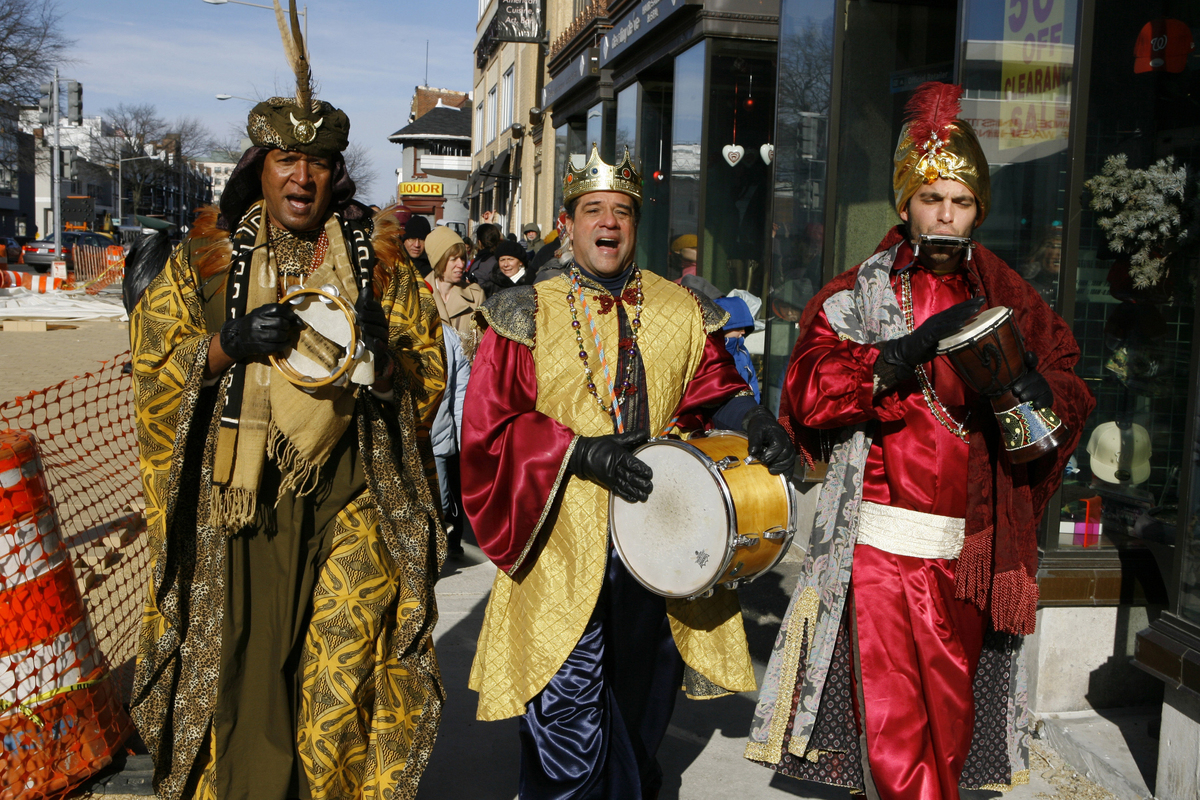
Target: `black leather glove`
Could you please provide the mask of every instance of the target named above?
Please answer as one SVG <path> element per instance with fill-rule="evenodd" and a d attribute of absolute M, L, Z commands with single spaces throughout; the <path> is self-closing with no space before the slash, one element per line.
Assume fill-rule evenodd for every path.
<path fill-rule="evenodd" d="M 1035 370 L 1039 360 L 1035 353 L 1026 351 L 1024 359 L 1028 371 L 1012 385 L 1011 391 L 1020 403 L 1029 403 L 1039 409 L 1047 409 L 1052 408 L 1054 397 L 1052 389 L 1043 375 Z"/>
<path fill-rule="evenodd" d="M 790 474 L 795 466 L 796 454 L 786 431 L 771 412 L 763 406 L 757 406 L 746 414 L 743 420 L 743 427 L 748 437 L 748 454 L 768 467 L 771 474 Z"/>
<path fill-rule="evenodd" d="M 879 357 L 894 367 L 897 373 L 907 377 L 911 376 L 917 367 L 930 361 L 936 356 L 938 343 L 943 339 L 961 330 L 964 325 L 981 310 L 985 302 L 985 298 L 975 298 L 962 302 L 931 316 L 911 334 L 884 342 Z"/>
<path fill-rule="evenodd" d="M 649 466 L 634 456 L 630 450 L 645 442 L 649 438 L 645 432 L 626 432 L 626 433 L 595 437 L 580 437 L 568 463 L 568 469 L 580 478 L 594 482 L 613 492 L 627 502 L 645 502 L 653 489 L 652 481 L 653 473 Z"/>
<path fill-rule="evenodd" d="M 390 358 L 388 321 L 380 303 L 369 290 L 361 290 L 355 310 L 364 346 L 373 353 L 379 374 L 385 369 Z"/>
<path fill-rule="evenodd" d="M 221 348 L 228 356 L 236 361 L 242 361 L 282 351 L 289 345 L 293 331 L 302 324 L 288 304 L 272 303 L 258 307 L 244 316 L 226 321 L 220 330 L 219 339 Z"/>

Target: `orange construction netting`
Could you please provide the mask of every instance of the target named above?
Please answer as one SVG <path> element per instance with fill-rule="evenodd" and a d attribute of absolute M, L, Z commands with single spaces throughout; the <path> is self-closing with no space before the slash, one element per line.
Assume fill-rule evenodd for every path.
<path fill-rule="evenodd" d="M 128 703 L 143 599 L 149 567 L 134 421 L 134 401 L 126 352 L 93 372 L 0 405 L 0 799 L 59 797 L 109 763 L 133 728 L 122 706 Z"/>

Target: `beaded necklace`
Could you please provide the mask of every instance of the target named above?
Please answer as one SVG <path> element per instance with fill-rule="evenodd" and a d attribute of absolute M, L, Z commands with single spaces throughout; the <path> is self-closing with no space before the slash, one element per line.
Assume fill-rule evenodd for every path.
<path fill-rule="evenodd" d="M 601 340 L 598 324 L 586 299 L 577 265 L 572 264 L 570 270 L 571 288 L 566 295 L 572 318 L 572 326 L 579 348 L 579 355 L 584 369 L 587 388 L 603 411 L 615 419 L 618 432 L 624 432 L 621 406 L 627 395 L 633 394 L 636 389 L 632 381 L 635 365 L 636 350 L 644 297 L 640 270 L 635 263 L 633 274 L 636 290 L 634 315 L 630 322 L 632 333 L 627 356 L 625 374 L 619 390 L 610 372 L 607 356 Z M 588 322 L 593 338 L 605 383 L 608 389 L 610 403 L 606 404 L 599 394 L 596 386 L 595 377 L 591 369 L 576 306 L 577 299 Z"/>
<path fill-rule="evenodd" d="M 968 442 L 968 434 L 965 428 L 965 421 L 961 423 L 954 419 L 937 396 L 923 366 L 917 364 L 915 371 L 926 403 L 934 417 L 945 429 L 964 442 Z M 915 323 L 910 272 L 906 269 L 901 276 L 901 304 L 907 331 L 911 334 L 915 329 Z"/>

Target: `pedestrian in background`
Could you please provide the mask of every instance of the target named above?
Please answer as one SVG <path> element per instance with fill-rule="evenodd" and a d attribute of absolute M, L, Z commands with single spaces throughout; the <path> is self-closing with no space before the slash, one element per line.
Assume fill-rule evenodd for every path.
<path fill-rule="evenodd" d="M 722 329 L 725 339 L 725 347 L 732 357 L 739 372 L 753 391 L 756 402 L 761 402 L 759 385 L 754 365 L 744 337 L 755 331 L 755 323 L 747 303 L 739 297 L 726 296 L 715 299 L 716 304 L 729 313 L 729 320 Z"/>
<path fill-rule="evenodd" d="M 540 249 L 544 243 L 541 237 L 540 228 L 536 223 L 529 223 L 522 227 L 522 239 L 528 255 L 531 259 Z"/>
<path fill-rule="evenodd" d="M 480 283 L 488 298 L 500 291 L 517 286 L 526 286 L 534 284 L 534 275 L 531 270 L 526 269 L 526 252 L 518 242 L 503 240 L 497 245 L 495 252 L 497 263 L 490 273 L 480 275 Z"/>
<path fill-rule="evenodd" d="M 469 265 L 468 274 L 472 280 L 480 281 L 482 276 L 487 275 L 496 264 L 495 249 L 503 239 L 500 228 L 494 224 L 485 222 L 477 226 L 475 234 L 476 248 L 477 252 L 474 261 Z"/>
<path fill-rule="evenodd" d="M 444 321 L 442 325 L 446 352 L 446 388 L 431 429 L 431 440 L 439 483 L 441 504 L 447 539 L 447 553 L 451 558 L 464 555 L 462 544 L 463 532 L 470 524 L 462 509 L 462 496 L 460 470 L 460 454 L 464 399 L 470 374 L 470 363 L 464 352 L 462 342 L 457 330 Z"/>
<path fill-rule="evenodd" d="M 405 224 L 402 239 L 404 249 L 419 274 L 424 275 L 430 271 L 431 266 L 425 254 L 425 240 L 432 230 L 426 217 L 414 214 Z"/>
<path fill-rule="evenodd" d="M 483 287 L 466 281 L 466 244 L 455 232 L 444 226 L 440 226 L 425 239 L 425 252 L 434 265 L 433 270 L 424 277 L 430 286 L 442 321 L 452 326 L 463 336 L 471 336 L 473 332 L 471 320 L 473 312 L 484 300 L 486 296 Z"/>

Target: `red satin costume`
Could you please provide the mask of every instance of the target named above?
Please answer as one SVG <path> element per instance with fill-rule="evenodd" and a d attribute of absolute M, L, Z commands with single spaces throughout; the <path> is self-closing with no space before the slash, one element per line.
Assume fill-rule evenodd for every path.
<path fill-rule="evenodd" d="M 850 590 L 861 666 L 862 709 L 856 709 L 867 738 L 867 755 L 876 789 L 884 800 L 958 800 L 958 779 L 970 748 L 974 718 L 972 683 L 982 645 L 985 617 L 975 605 L 955 598 L 955 560 L 927 559 L 892 554 L 862 543 L 855 548 Z M 916 380 L 908 380 L 895 390 L 873 398 L 873 371 L 878 348 L 839 339 L 822 310 L 794 351 L 784 390 L 799 421 L 815 430 L 878 421 L 864 476 L 863 501 L 962 519 L 967 507 L 968 445 L 935 419 Z M 970 290 L 962 270 L 940 276 L 914 262 L 910 246 L 902 244 L 895 263 L 911 274 L 914 325 L 970 297 Z M 971 431 L 983 422 L 967 416 L 976 399 L 943 357 L 925 366 L 937 398 L 952 417 Z M 893 269 L 891 281 L 899 302 L 901 269 Z"/>

